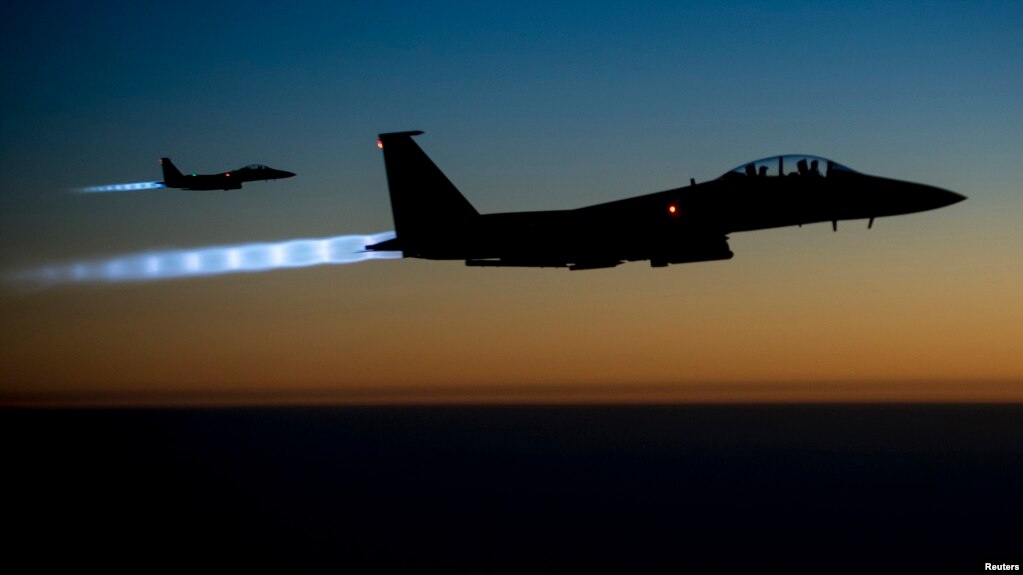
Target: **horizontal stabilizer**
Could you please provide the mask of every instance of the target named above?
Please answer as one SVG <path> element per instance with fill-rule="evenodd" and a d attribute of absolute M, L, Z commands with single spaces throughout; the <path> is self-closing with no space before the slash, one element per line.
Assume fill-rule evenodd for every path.
<path fill-rule="evenodd" d="M 623 260 L 613 259 L 603 260 L 581 261 L 570 263 L 563 260 L 541 259 L 514 259 L 510 260 L 502 259 L 466 259 L 465 264 L 470 267 L 534 267 L 567 268 L 571 271 L 610 268 L 615 267 L 621 264 Z"/>

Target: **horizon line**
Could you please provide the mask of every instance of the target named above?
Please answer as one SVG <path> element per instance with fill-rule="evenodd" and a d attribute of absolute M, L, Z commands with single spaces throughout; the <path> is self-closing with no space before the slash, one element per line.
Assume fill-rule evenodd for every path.
<path fill-rule="evenodd" d="M 493 385 L 403 386 L 344 388 L 309 388 L 292 390 L 244 389 L 225 391 L 195 390 L 164 390 L 132 391 L 112 390 L 22 393 L 0 391 L 0 408 L 41 408 L 232 407 L 422 406 L 663 405 L 671 405 L 904 404 L 1023 404 L 1023 381 L 1011 380 L 967 381 L 914 381 L 889 382 L 739 382 L 625 385 L 620 384 L 566 385 Z"/>

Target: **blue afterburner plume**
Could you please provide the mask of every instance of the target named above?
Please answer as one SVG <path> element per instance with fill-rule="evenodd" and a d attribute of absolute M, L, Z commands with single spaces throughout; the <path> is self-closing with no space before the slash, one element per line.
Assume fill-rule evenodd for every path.
<path fill-rule="evenodd" d="M 397 237 L 393 231 L 369 235 L 349 235 L 318 239 L 301 239 L 272 243 L 260 243 L 178 250 L 145 252 L 113 258 L 42 267 L 15 275 L 13 279 L 44 284 L 80 282 L 110 282 L 141 281 L 249 272 L 330 264 L 349 264 L 375 259 L 398 259 L 403 253 L 394 251 L 366 252 L 365 247 Z"/>
<path fill-rule="evenodd" d="M 160 181 L 154 181 L 152 182 L 143 182 L 106 185 L 77 188 L 76 191 L 83 193 L 116 192 L 133 191 L 166 188 L 164 182 Z"/>

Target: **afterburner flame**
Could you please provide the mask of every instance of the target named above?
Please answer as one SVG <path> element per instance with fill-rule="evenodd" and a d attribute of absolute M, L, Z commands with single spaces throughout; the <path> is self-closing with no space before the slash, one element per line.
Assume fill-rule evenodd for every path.
<path fill-rule="evenodd" d="M 272 270 L 333 264 L 350 264 L 376 259 L 399 259 L 403 253 L 392 251 L 365 251 L 366 246 L 393 239 L 396 234 L 392 231 L 366 235 L 349 235 L 315 239 L 299 239 L 270 243 L 256 243 L 188 249 L 142 252 L 117 257 L 47 266 L 25 271 L 14 276 L 16 280 L 48 284 L 91 282 L 111 282 L 144 281 Z"/>

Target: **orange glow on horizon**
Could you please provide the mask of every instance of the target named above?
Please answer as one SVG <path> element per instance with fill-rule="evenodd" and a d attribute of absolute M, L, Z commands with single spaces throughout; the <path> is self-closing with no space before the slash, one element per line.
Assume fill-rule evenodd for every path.
<path fill-rule="evenodd" d="M 1023 404 L 1023 381 L 941 382 L 904 381 L 885 383 L 858 382 L 790 383 L 727 383 L 628 385 L 580 385 L 392 386 L 286 390 L 286 385 L 275 389 L 224 391 L 213 390 L 117 391 L 0 396 L 0 405 L 8 407 L 47 408 L 293 406 L 340 406 L 551 405 L 689 405 L 890 404 Z"/>
<path fill-rule="evenodd" d="M 341 269 L 316 268 L 217 278 L 119 285 L 58 288 L 0 298 L 0 404 L 199 402 L 245 402 L 250 395 L 288 403 L 304 402 L 313 389 L 316 403 L 715 402 L 741 403 L 802 401 L 1023 402 L 1023 301 L 1019 296 L 1023 270 L 1004 264 L 1015 251 L 1011 213 L 1005 212 L 1006 223 L 973 243 L 999 248 L 981 255 L 949 222 L 905 219 L 867 231 L 865 222 L 834 235 L 829 225 L 733 235 L 734 260 L 653 268 L 635 262 L 610 270 L 578 273 L 547 269 L 508 269 L 490 273 L 449 262 L 397 260 Z"/>

